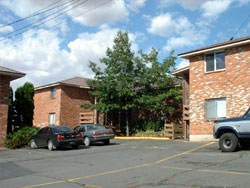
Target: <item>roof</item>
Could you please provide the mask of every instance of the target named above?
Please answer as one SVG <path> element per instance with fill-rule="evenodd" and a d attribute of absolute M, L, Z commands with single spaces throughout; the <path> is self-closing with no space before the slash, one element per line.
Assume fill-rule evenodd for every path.
<path fill-rule="evenodd" d="M 201 48 L 194 50 L 179 54 L 177 55 L 180 57 L 187 59 L 189 59 L 190 56 L 201 54 L 207 53 L 212 51 L 221 50 L 231 47 L 234 47 L 246 44 L 250 44 L 250 36 L 246 36 L 248 37 L 239 38 L 234 40 L 230 40 L 225 42 L 219 43 L 212 45 Z"/>
<path fill-rule="evenodd" d="M 172 71 L 174 72 L 170 73 L 176 76 L 184 77 L 184 74 L 189 74 L 189 66 L 187 66 L 182 68 Z"/>
<path fill-rule="evenodd" d="M 89 79 L 81 77 L 75 77 L 68 79 L 64 80 L 49 84 L 37 87 L 34 89 L 36 90 L 52 87 L 58 86 L 61 85 L 70 86 L 72 87 L 85 88 L 89 89 L 90 88 L 87 83 L 87 79 L 88 81 Z"/>
<path fill-rule="evenodd" d="M 15 70 L 0 66 L 0 75 L 4 75 L 9 76 L 13 79 L 12 80 L 20 78 L 26 75 L 25 74 L 25 73 L 20 72 Z"/>

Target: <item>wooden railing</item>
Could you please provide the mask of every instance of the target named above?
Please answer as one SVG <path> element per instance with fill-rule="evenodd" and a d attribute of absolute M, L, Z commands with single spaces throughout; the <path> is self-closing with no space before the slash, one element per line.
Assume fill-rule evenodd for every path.
<path fill-rule="evenodd" d="M 165 124 L 164 127 L 164 137 L 167 137 L 173 140 L 177 138 L 183 138 L 183 126 L 181 125 L 175 125 L 171 123 L 172 124 Z"/>
<path fill-rule="evenodd" d="M 83 124 L 92 123 L 90 124 L 94 123 L 94 112 L 92 111 L 85 111 L 87 112 L 80 113 L 80 119 L 79 117 L 80 124 Z"/>

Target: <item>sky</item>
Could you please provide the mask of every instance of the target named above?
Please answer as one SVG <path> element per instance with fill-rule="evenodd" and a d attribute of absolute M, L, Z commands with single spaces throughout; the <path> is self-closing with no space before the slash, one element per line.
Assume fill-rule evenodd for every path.
<path fill-rule="evenodd" d="M 210 45 L 230 40 L 233 36 L 234 39 L 250 35 L 250 0 L 41 0 L 0 0 L 0 66 L 6 67 L 18 71 L 25 73 L 25 77 L 12 81 L 11 85 L 14 91 L 19 87 L 23 86 L 25 82 L 30 82 L 36 87 L 75 77 L 93 78 L 94 74 L 88 66 L 90 60 L 96 63 L 101 67 L 105 67 L 98 61 L 105 56 L 107 48 L 112 48 L 114 39 L 118 31 L 128 32 L 132 50 L 135 54 L 140 50 L 148 54 L 153 47 L 159 51 L 158 61 L 161 62 L 168 57 L 172 49 L 176 58 L 176 65 L 178 69 L 189 65 L 187 60 L 179 58 L 178 54 L 186 52 Z"/>

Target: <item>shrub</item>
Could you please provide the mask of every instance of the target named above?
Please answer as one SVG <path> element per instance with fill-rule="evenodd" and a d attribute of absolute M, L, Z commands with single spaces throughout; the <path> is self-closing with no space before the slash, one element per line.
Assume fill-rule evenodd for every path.
<path fill-rule="evenodd" d="M 36 132 L 40 129 L 36 127 L 24 127 L 15 132 L 7 134 L 5 140 L 5 147 L 15 149 L 13 148 L 18 148 L 23 146 L 28 145 L 29 142 L 32 136 Z"/>

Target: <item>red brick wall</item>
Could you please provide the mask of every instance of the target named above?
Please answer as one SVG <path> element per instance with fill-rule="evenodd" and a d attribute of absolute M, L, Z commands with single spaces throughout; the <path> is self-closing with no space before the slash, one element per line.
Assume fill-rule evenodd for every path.
<path fill-rule="evenodd" d="M 77 125 L 79 125 L 80 116 L 79 115 L 85 111 L 90 111 L 81 107 L 82 104 L 86 104 L 93 103 L 91 100 L 87 89 L 70 87 L 66 86 L 62 86 L 61 105 L 61 121 L 60 119 L 61 124 L 70 125 L 68 126 L 74 127 Z"/>
<path fill-rule="evenodd" d="M 60 116 L 60 112 L 61 102 L 60 104 L 61 98 L 61 89 L 57 87 L 56 98 L 51 98 L 51 88 L 45 88 L 43 89 L 37 90 L 35 91 L 34 100 L 34 110 L 33 125 L 37 126 L 38 127 L 43 127 L 48 125 L 49 123 L 49 114 L 51 113 L 55 113 L 56 115 L 56 124 L 59 124 Z"/>
<path fill-rule="evenodd" d="M 3 147 L 7 131 L 7 127 L 8 111 L 8 101 L 9 95 L 10 81 L 11 81 L 10 77 L 2 76 L 0 76 L 0 147 Z"/>
<path fill-rule="evenodd" d="M 80 112 L 87 111 L 79 106 L 82 104 L 89 103 L 94 101 L 91 101 L 87 90 L 83 88 L 79 88 L 64 86 L 58 86 L 57 91 L 56 98 L 52 99 L 50 95 L 51 88 L 40 89 L 35 91 L 34 100 L 35 109 L 34 110 L 34 118 L 33 123 L 35 126 L 42 127 L 47 126 L 49 122 L 49 113 L 56 113 L 56 123 L 57 125 L 61 124 L 66 125 L 73 127 L 79 124 L 79 116 Z"/>
<path fill-rule="evenodd" d="M 225 61 L 226 63 L 226 67 L 224 71 L 220 71 L 208 73 L 205 73 L 205 69 L 204 54 L 196 56 L 190 58 L 190 135 L 211 135 L 212 133 L 213 122 L 205 120 L 205 100 L 213 98 L 227 98 L 227 105 L 226 103 L 227 110 L 227 117 L 232 117 L 241 115 L 247 110 L 250 105 L 250 45 L 244 45 L 246 46 L 232 48 L 225 51 L 226 55 Z"/>

